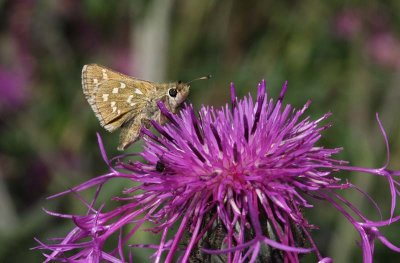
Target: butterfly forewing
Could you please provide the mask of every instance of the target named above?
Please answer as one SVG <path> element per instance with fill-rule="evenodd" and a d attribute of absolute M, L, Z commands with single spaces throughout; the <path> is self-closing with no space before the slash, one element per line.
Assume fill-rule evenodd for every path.
<path fill-rule="evenodd" d="M 129 120 L 133 118 L 137 115 L 147 102 L 148 97 L 153 88 L 152 82 L 142 81 L 97 65 L 91 64 L 84 67 L 82 71 L 82 84 L 84 93 L 88 101 L 100 122 L 104 128 L 111 132 L 117 129 Z"/>
<path fill-rule="evenodd" d="M 99 65 L 93 64 L 83 66 L 82 75 L 82 85 L 84 94 L 100 123 L 104 128 L 111 132 L 121 127 L 120 141 L 118 149 L 123 150 L 131 144 L 140 138 L 140 132 L 142 127 L 149 127 L 152 119 L 162 124 L 166 121 L 166 117 L 161 114 L 159 107 L 157 103 L 161 101 L 168 110 L 175 113 L 178 106 L 182 103 L 189 93 L 189 84 L 180 82 L 162 83 L 155 83 L 134 78 L 120 73 Z"/>

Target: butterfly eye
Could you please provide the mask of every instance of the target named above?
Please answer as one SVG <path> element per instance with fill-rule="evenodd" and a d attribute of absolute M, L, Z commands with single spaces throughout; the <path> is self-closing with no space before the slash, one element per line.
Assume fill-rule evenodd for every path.
<path fill-rule="evenodd" d="M 183 82 L 180 80 L 179 79 L 178 84 L 181 84 Z"/>
<path fill-rule="evenodd" d="M 176 97 L 177 93 L 177 90 L 174 88 L 169 90 L 169 95 L 172 97 Z"/>

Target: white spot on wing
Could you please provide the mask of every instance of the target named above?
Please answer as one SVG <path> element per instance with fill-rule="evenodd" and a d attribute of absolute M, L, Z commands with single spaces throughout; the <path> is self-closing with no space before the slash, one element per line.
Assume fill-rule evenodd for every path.
<path fill-rule="evenodd" d="M 104 94 L 102 95 L 103 101 L 107 101 L 109 96 L 109 94 Z"/>
<path fill-rule="evenodd" d="M 117 92 L 118 94 L 119 89 L 117 88 L 113 88 L 112 93 L 116 94 Z"/>
<path fill-rule="evenodd" d="M 142 91 L 136 88 L 135 91 L 136 94 L 141 94 L 142 95 L 143 94 Z"/>
<path fill-rule="evenodd" d="M 116 104 L 116 102 L 114 101 L 111 102 L 111 107 L 114 107 Z"/>
<path fill-rule="evenodd" d="M 106 70 L 104 69 L 102 69 L 102 75 L 103 79 L 108 79 L 108 75 L 106 74 Z"/>
<path fill-rule="evenodd" d="M 128 99 L 127 100 L 128 103 L 130 104 L 133 97 L 133 95 L 129 95 Z"/>
<path fill-rule="evenodd" d="M 94 78 L 93 81 L 94 84 L 98 84 L 98 79 L 96 78 Z"/>
<path fill-rule="evenodd" d="M 117 111 L 117 107 L 115 106 L 113 107 L 112 108 L 112 113 L 115 113 Z"/>
<path fill-rule="evenodd" d="M 121 111 L 119 109 L 117 112 L 117 115 L 120 115 Z"/>
<path fill-rule="evenodd" d="M 135 103 L 134 103 L 131 101 L 133 97 L 133 95 L 130 95 L 127 100 L 127 104 L 128 102 L 130 106 L 133 106 L 137 104 Z"/>
<path fill-rule="evenodd" d="M 126 87 L 126 84 L 121 82 L 120 83 L 120 88 L 123 89 Z"/>

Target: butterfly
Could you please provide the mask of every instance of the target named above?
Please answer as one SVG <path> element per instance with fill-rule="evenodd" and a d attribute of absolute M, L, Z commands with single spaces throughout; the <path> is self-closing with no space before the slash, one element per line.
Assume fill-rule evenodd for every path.
<path fill-rule="evenodd" d="M 162 101 L 170 112 L 176 113 L 178 107 L 188 96 L 190 87 L 189 83 L 183 83 L 180 81 L 168 83 L 157 83 L 138 79 L 112 70 L 100 65 L 94 64 L 83 65 L 82 74 L 82 84 L 83 92 L 87 100 L 99 121 L 102 127 L 111 133 L 121 128 L 118 150 L 123 150 L 140 138 L 140 133 L 141 127 L 150 127 L 150 120 L 154 120 L 162 124 L 166 123 L 166 119 L 161 113 L 157 105 L 157 101 Z M 199 78 L 200 79 L 208 79 L 210 76 Z"/>

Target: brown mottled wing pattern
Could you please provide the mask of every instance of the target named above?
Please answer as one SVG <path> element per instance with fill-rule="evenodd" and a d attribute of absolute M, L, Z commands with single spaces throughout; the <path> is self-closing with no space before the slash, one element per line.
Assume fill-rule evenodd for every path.
<path fill-rule="evenodd" d="M 95 64 L 91 64 L 83 66 L 82 75 L 82 85 L 85 96 L 100 122 L 103 127 L 110 132 L 114 131 L 137 116 L 145 106 L 147 102 L 147 98 L 154 88 L 154 85 L 150 82 L 139 80 Z"/>

